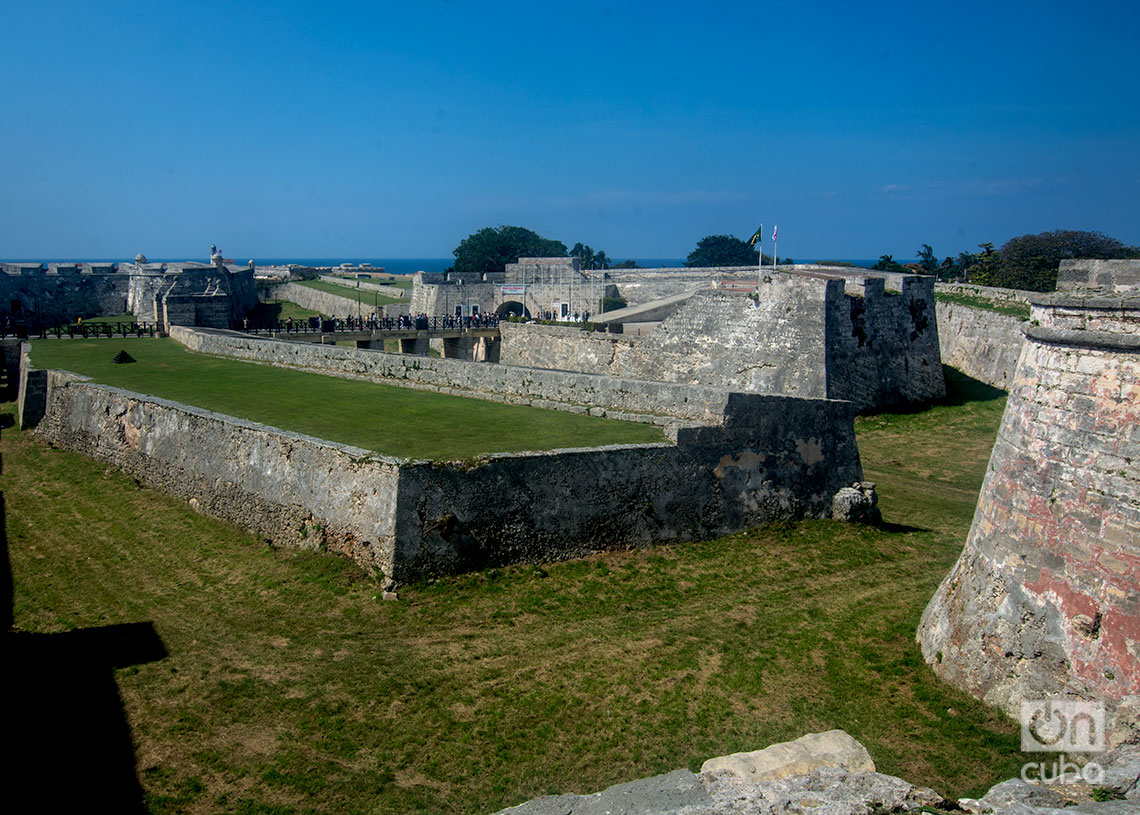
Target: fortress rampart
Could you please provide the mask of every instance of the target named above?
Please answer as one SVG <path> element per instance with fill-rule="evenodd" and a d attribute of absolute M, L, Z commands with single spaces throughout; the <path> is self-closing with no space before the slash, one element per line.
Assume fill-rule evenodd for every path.
<path fill-rule="evenodd" d="M 941 677 L 1017 717 L 1021 700 L 1065 695 L 1107 703 L 1113 742 L 1124 741 L 1140 724 L 1140 290 L 1124 285 L 1140 268 L 1140 262 L 1113 262 L 1129 274 L 1108 279 L 1102 264 L 1080 282 L 1095 281 L 1102 289 L 1075 289 L 1035 298 L 1009 397 L 964 553 L 927 607 L 918 634 L 925 659 Z"/>
<path fill-rule="evenodd" d="M 237 332 L 204 330 L 174 327 L 170 335 L 191 350 L 276 365 L 361 378 L 381 382 L 491 400 L 669 426 L 697 423 L 720 424 L 751 403 L 741 395 L 723 388 L 654 381 L 646 381 L 583 373 L 478 363 L 254 337 Z M 835 403 L 838 414 L 851 410 L 845 403 Z"/>
<path fill-rule="evenodd" d="M 1004 390 L 1009 389 L 1023 341 L 1021 327 L 1024 317 L 940 300 L 936 304 L 939 340 L 942 361 L 973 378 Z M 1040 296 L 1035 292 L 961 284 L 936 283 L 936 294 L 962 295 L 983 300 L 996 305 L 1028 305 L 1032 297 Z"/>
<path fill-rule="evenodd" d="M 337 550 L 397 581 L 512 562 L 557 560 L 600 550 L 710 537 L 779 518 L 828 517 L 835 492 L 862 478 L 849 403 L 688 389 L 694 404 L 676 398 L 682 417 L 651 416 L 667 427 L 672 442 L 498 455 L 462 462 L 428 462 L 393 458 L 86 381 L 68 373 L 31 371 L 24 353 L 22 421 L 49 442 L 115 464 L 146 483 L 191 502 L 196 509 L 240 523 L 281 544 Z M 283 353 L 291 349 L 325 351 L 333 369 L 347 373 L 363 356 L 402 359 L 398 355 L 258 340 L 217 332 L 175 328 L 174 334 L 199 339 L 203 350 L 227 350 L 238 356 L 281 354 L 277 364 L 296 364 L 310 359 Z M 652 389 L 608 383 L 573 401 L 581 411 L 590 400 L 652 399 Z M 485 371 L 508 370 L 501 366 L 433 360 Z M 545 389 L 564 388 L 562 406 L 569 406 L 574 385 L 565 381 Z M 542 388 L 537 379 L 517 389 Z"/>
<path fill-rule="evenodd" d="M 285 283 L 272 287 L 268 295 L 269 299 L 280 299 L 295 303 L 303 308 L 318 312 L 329 317 L 346 317 L 369 316 L 375 312 L 380 316 L 395 316 L 409 313 L 407 300 L 400 303 L 388 304 L 377 307 L 372 301 L 373 292 L 363 292 L 359 302 L 351 289 L 345 288 L 345 295 L 342 296 L 295 283 Z"/>
<path fill-rule="evenodd" d="M 772 272 L 763 277 L 756 300 L 739 293 L 702 290 L 680 306 L 647 336 L 635 339 L 612 335 L 591 335 L 571 329 L 559 331 L 536 326 L 504 326 L 500 363 L 577 370 L 626 377 L 722 387 L 747 392 L 851 400 L 861 408 L 932 400 L 944 394 L 931 278 L 912 275 L 851 275 Z M 887 283 L 899 287 L 888 292 Z"/>
<path fill-rule="evenodd" d="M 252 269 L 239 267 L 229 268 L 197 263 L 139 263 L 133 264 L 92 263 L 70 264 L 0 264 L 0 314 L 17 319 L 34 321 L 42 325 L 54 325 L 83 318 L 131 313 L 141 322 L 198 325 L 225 328 L 238 324 L 248 309 L 257 304 L 257 298 Z"/>

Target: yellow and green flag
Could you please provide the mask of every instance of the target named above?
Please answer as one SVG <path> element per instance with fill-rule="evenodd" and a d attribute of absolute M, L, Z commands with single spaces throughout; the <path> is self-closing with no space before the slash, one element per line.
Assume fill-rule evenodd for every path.
<path fill-rule="evenodd" d="M 751 246 L 755 246 L 757 240 L 762 240 L 763 225 L 761 225 L 755 232 L 751 237 L 747 243 Z"/>

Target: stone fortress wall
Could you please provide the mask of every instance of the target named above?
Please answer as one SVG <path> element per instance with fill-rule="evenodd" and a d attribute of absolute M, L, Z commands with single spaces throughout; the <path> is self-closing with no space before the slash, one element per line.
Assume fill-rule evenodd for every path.
<path fill-rule="evenodd" d="M 128 312 L 130 277 L 116 271 L 114 264 L 76 264 L 2 263 L 0 267 L 0 311 L 6 315 L 21 315 L 38 316 L 43 322 L 52 324 L 81 317 L 91 317 L 109 314 L 123 314 Z"/>
<path fill-rule="evenodd" d="M 368 292 L 372 292 L 390 297 L 405 298 L 409 296 L 409 290 L 400 287 L 376 283 L 366 280 L 321 273 L 317 278 L 322 281 L 351 288 L 355 287 Z"/>
<path fill-rule="evenodd" d="M 926 609 L 917 635 L 925 658 L 940 677 L 1017 717 L 1021 700 L 1061 696 L 1106 702 L 1112 739 L 1117 743 L 1137 734 L 1140 721 L 1140 285 L 1140 261 L 1065 261 L 1061 268 L 1061 291 L 1034 297 L 1017 367 L 972 526 L 963 554 Z"/>
<path fill-rule="evenodd" d="M 259 338 L 236 332 L 174 327 L 170 335 L 191 350 L 281 366 L 362 378 L 367 380 L 510 403 L 671 426 L 699 423 L 719 424 L 732 409 L 733 392 L 723 388 L 622 378 L 577 372 L 522 368 L 492 364 L 478 364 L 452 359 L 388 353 L 337 346 Z"/>
<path fill-rule="evenodd" d="M 346 288 L 346 297 L 294 283 L 284 283 L 272 287 L 267 294 L 267 299 L 278 299 L 292 302 L 303 308 L 331 317 L 370 317 L 375 311 L 380 316 L 393 317 L 409 313 L 409 300 L 377 307 L 368 301 L 372 294 L 363 294 L 359 302 L 352 291 Z"/>
<path fill-rule="evenodd" d="M 1009 389 L 1023 340 L 1021 329 L 1022 317 L 956 303 L 940 301 L 936 304 L 939 340 L 942 361 L 973 378 L 1004 390 Z M 936 293 L 959 294 L 987 301 L 999 305 L 1020 304 L 1027 305 L 1037 293 L 1025 291 L 961 284 L 936 283 Z"/>
<path fill-rule="evenodd" d="M 83 318 L 131 313 L 141 322 L 198 325 L 226 328 L 239 323 L 246 311 L 258 303 L 252 269 L 241 267 L 219 267 L 198 263 L 140 263 L 17 264 L 8 262 L 0 265 L 0 313 L 22 319 L 33 319 L 46 326 Z"/>
<path fill-rule="evenodd" d="M 238 522 L 284 544 L 322 547 L 342 552 L 396 581 L 511 562 L 552 560 L 583 555 L 591 551 L 710 537 L 778 518 L 828 517 L 836 493 L 862 478 L 849 403 L 770 397 L 659 383 L 642 383 L 538 371 L 527 378 L 519 369 L 249 338 L 238 333 L 173 327 L 171 334 L 202 350 L 292 366 L 315 366 L 358 376 L 368 369 L 424 373 L 420 384 L 445 390 L 444 383 L 474 382 L 487 372 L 510 371 L 512 382 L 500 377 L 472 395 L 625 416 L 664 425 L 668 435 L 661 443 L 488 456 L 472 462 L 430 462 L 395 459 L 88 382 L 68 373 L 32 371 L 24 354 L 21 421 L 50 442 L 116 464 L 146 482 L 192 502 L 197 509 Z M 378 379 L 400 381 L 395 373 Z"/>
<path fill-rule="evenodd" d="M 593 319 L 599 317 L 602 296 L 621 296 L 632 306 L 672 296 L 714 288 L 723 280 L 757 280 L 757 270 L 744 267 L 730 267 L 582 270 L 578 258 L 519 258 L 517 262 L 506 264 L 504 272 L 484 275 L 475 280 L 452 274 L 416 273 L 411 298 L 411 312 L 438 316 L 453 314 L 456 305 L 477 304 L 480 311 L 500 311 L 505 304 L 517 303 L 526 309 L 527 314 L 536 317 L 547 311 L 558 313 L 557 304 L 565 303 L 568 315 L 589 313 Z M 503 286 L 525 286 L 525 293 L 503 293 Z"/>
<path fill-rule="evenodd" d="M 619 376 L 726 387 L 749 392 L 851 400 L 862 408 L 935 399 L 944 395 L 931 277 L 908 275 L 838 273 L 768 272 L 760 282 L 757 299 L 728 291 L 701 291 L 682 304 L 647 336 L 635 338 L 529 325 L 504 325 L 500 363 L 583 371 Z"/>

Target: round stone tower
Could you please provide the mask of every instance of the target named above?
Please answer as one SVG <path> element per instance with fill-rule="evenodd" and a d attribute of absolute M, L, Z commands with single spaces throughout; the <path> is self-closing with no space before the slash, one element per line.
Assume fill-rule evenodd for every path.
<path fill-rule="evenodd" d="M 1061 283 L 1066 289 L 1034 301 L 1024 343 L 966 547 L 925 611 L 917 634 L 925 659 L 942 678 L 1017 718 L 1023 701 L 1066 697 L 1104 703 L 1110 743 L 1119 743 L 1140 730 L 1140 285 L 1140 261 L 1071 261 L 1062 265 Z"/>

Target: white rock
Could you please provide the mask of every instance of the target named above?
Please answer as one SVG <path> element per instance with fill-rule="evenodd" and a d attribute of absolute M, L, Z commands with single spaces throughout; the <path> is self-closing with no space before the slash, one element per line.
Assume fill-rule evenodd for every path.
<path fill-rule="evenodd" d="M 834 730 L 821 733 L 809 734 L 790 742 L 775 744 L 758 751 L 740 753 L 709 759 L 702 765 L 701 774 L 732 775 L 741 783 L 754 784 L 806 774 L 823 767 L 835 767 L 854 773 L 875 771 L 873 760 L 864 746 L 844 731 Z"/>

